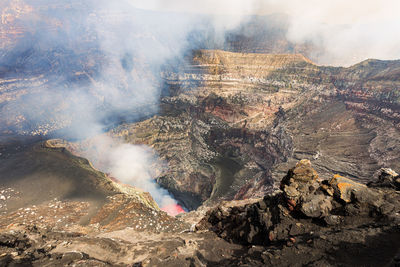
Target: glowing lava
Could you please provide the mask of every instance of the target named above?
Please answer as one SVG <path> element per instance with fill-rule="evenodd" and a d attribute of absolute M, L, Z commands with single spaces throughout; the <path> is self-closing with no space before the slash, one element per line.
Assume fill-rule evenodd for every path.
<path fill-rule="evenodd" d="M 166 205 L 160 209 L 166 212 L 171 216 L 175 216 L 181 213 L 183 213 L 185 212 L 183 208 L 180 205 L 176 204 L 172 204 L 170 205 Z"/>

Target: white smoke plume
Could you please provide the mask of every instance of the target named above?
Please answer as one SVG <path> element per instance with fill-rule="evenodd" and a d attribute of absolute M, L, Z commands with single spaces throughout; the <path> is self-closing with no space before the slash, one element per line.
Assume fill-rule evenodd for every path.
<path fill-rule="evenodd" d="M 16 70 L 25 72 L 29 75 L 37 75 L 38 70 L 48 71 L 49 82 L 34 88 L 11 103 L 0 106 L 3 116 L 12 118 L 12 114 L 19 113 L 26 121 L 28 129 L 33 125 L 52 124 L 61 121 L 71 125 L 61 132 L 71 138 L 80 139 L 100 134 L 106 129 L 120 122 L 138 119 L 157 113 L 162 85 L 160 72 L 165 62 L 182 58 L 185 52 L 198 47 L 188 36 L 195 31 L 215 31 L 215 42 L 223 42 L 225 32 L 234 29 L 248 20 L 252 15 L 287 14 L 289 19 L 286 37 L 294 43 L 311 42 L 322 49 L 322 53 L 316 56 L 317 63 L 336 65 L 350 65 L 367 58 L 400 59 L 400 20 L 397 13 L 400 8 L 400 2 L 396 0 L 323 0 L 167 0 L 123 0 L 115 1 L 39 0 L 5 0 L 0 7 L 25 4 L 30 8 L 3 8 L 2 24 L 13 23 L 13 13 L 18 14 L 17 20 L 21 27 L 27 29 L 27 36 L 6 52 L 0 50 L 0 75 L 8 75 L 5 70 Z M 151 166 L 154 162 L 154 153 L 141 146 L 125 145 L 115 142 L 110 150 L 105 152 L 103 160 L 108 164 L 106 169 L 123 182 L 132 184 L 150 192 L 160 205 L 174 203 L 167 192 L 155 184 Z M 43 3 L 60 8 L 44 14 L 36 6 Z M 70 82 L 78 75 L 86 79 L 89 83 Z M 76 9 L 68 8 L 75 5 Z"/>
<path fill-rule="evenodd" d="M 89 140 L 90 144 L 84 144 L 85 149 L 81 151 L 82 155 L 91 159 L 96 168 L 108 174 L 122 183 L 127 185 L 131 185 L 150 193 L 154 199 L 161 208 L 168 207 L 173 207 L 179 203 L 170 195 L 168 191 L 162 188 L 156 183 L 155 178 L 163 172 L 166 167 L 166 163 L 159 159 L 156 153 L 150 147 L 143 145 L 135 145 L 124 143 L 120 140 L 103 134 L 94 137 Z"/>
<path fill-rule="evenodd" d="M 32 0 L 19 0 L 17 4 L 11 1 L 0 4 L 6 6 L 0 13 L 4 17 L 10 17 L 19 12 L 21 6 L 28 5 L 27 12 L 16 19 L 8 19 L 1 26 L 6 28 L 14 23 L 26 31 L 26 35 L 17 42 L 14 47 L 5 47 L 6 51 L 0 51 L 0 70 L 5 69 L 4 75 L 15 76 L 27 76 L 46 75 L 46 82 L 36 87 L 32 86 L 25 94 L 1 107 L 3 116 L 12 118 L 16 114 L 23 118 L 22 129 L 16 129 L 22 135 L 34 130 L 33 134 L 49 134 L 44 129 L 61 127 L 58 132 L 50 134 L 56 137 L 61 136 L 75 140 L 94 137 L 101 134 L 108 128 L 124 121 L 135 120 L 157 114 L 162 85 L 160 74 L 163 64 L 168 60 L 178 60 L 190 46 L 186 36 L 192 31 L 202 18 L 183 15 L 175 16 L 171 14 L 136 9 L 126 1 L 87 1 L 45 0 L 36 2 Z M 85 155 L 89 160 L 101 162 L 96 167 L 123 182 L 150 192 L 160 207 L 177 204 L 167 191 L 159 187 L 155 181 L 154 164 L 158 161 L 153 151 L 143 146 L 124 144 L 109 138 L 97 138 L 92 144 L 100 153 L 90 153 L 89 149 Z M 83 77 L 84 82 L 76 81 L 76 77 Z"/>
<path fill-rule="evenodd" d="M 127 144 L 121 144 L 111 151 L 109 158 L 109 171 L 112 176 L 118 177 L 119 180 L 127 184 L 133 185 L 145 191 L 150 193 L 161 208 L 172 205 L 176 205 L 177 203 L 166 190 L 162 188 L 156 183 L 154 179 L 156 175 L 154 167 L 158 160 L 152 151 L 147 146 L 138 146 Z"/>
<path fill-rule="evenodd" d="M 400 1 L 394 0 L 383 0 L 379 1 L 373 0 L 278 0 L 220 0 L 216 1 L 206 0 L 202 1 L 188 0 L 174 0 L 166 1 L 160 0 L 146 1 L 146 5 L 140 0 L 130 0 L 134 5 L 143 8 L 195 13 L 229 15 L 229 20 L 225 20 L 225 25 L 238 25 L 249 15 L 286 14 L 289 18 L 289 28 L 287 34 L 287 38 L 294 43 L 311 42 L 322 49 L 322 53 L 315 55 L 317 63 L 323 64 L 348 66 L 369 58 L 384 59 L 400 59 L 400 21 L 398 13 L 400 9 Z"/>

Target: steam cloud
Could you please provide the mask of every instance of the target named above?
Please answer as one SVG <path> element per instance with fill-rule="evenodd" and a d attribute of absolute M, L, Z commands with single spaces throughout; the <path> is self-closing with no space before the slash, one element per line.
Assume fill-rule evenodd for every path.
<path fill-rule="evenodd" d="M 0 45 L 0 74 L 6 76 L 13 71 L 34 77 L 46 72 L 48 82 L 31 86 L 28 93 L 1 107 L 2 114 L 8 118 L 16 114 L 25 119 L 26 129 L 45 127 L 62 130 L 61 134 L 73 138 L 80 139 L 100 134 L 114 123 L 142 118 L 156 113 L 163 83 L 159 74 L 165 62 L 181 62 L 183 55 L 194 48 L 208 48 L 203 41 L 207 40 L 207 34 L 212 33 L 214 45 L 208 47 L 223 47 L 225 33 L 250 21 L 252 15 L 286 14 L 289 22 L 285 33 L 287 38 L 294 43 L 310 42 L 322 49 L 313 57 L 321 64 L 348 65 L 367 58 L 400 59 L 400 21 L 397 13 L 400 8 L 400 2 L 396 0 L 354 0 L 350 2 L 343 0 L 320 1 L 314 0 L 220 0 L 216 1 L 174 0 L 124 0 L 114 1 L 14 0 L 0 4 L 3 8 L 2 25 L 9 23 L 7 14 L 16 17 L 20 26 L 26 29 L 27 34 L 11 47 Z M 103 152 L 104 169 L 123 182 L 138 186 L 151 193 L 161 207 L 176 203 L 169 194 L 155 183 L 151 166 L 159 159 L 146 147 L 123 144 L 108 139 L 98 141 L 97 146 L 109 147 Z M 50 8 L 45 13 L 36 7 L 47 3 Z M 70 8 L 67 2 L 73 3 L 78 8 Z M 46 130 L 38 130 L 37 134 L 47 134 Z M 83 77 L 84 82 L 76 81 L 77 77 Z M 24 129 L 15 129 L 20 133 L 26 133 Z M 93 159 L 94 155 L 87 154 L 88 159 Z M 57 10 L 57 5 L 66 6 Z M 14 11 L 13 5 L 20 6 Z"/>
<path fill-rule="evenodd" d="M 126 184 L 133 185 L 147 192 L 149 192 L 161 209 L 172 215 L 176 215 L 184 211 L 181 207 L 168 191 L 162 188 L 156 183 L 154 179 L 157 175 L 156 171 L 159 171 L 163 168 L 163 164 L 149 147 L 129 144 L 117 144 L 116 147 L 108 151 L 106 158 L 108 162 L 107 170 L 113 177 L 117 177 L 122 182 Z"/>
<path fill-rule="evenodd" d="M 111 174 L 119 179 L 123 182 L 128 184 L 132 184 L 150 193 L 154 197 L 156 202 L 160 203 L 164 206 L 176 204 L 167 191 L 159 187 L 154 181 L 154 170 L 152 167 L 157 160 L 148 147 L 142 146 L 136 146 L 128 144 L 121 144 L 109 153 L 109 161 L 110 163 L 109 170 Z"/>
<path fill-rule="evenodd" d="M 104 134 L 101 134 L 91 139 L 87 150 L 83 150 L 82 153 L 84 156 L 92 159 L 95 166 L 113 177 L 118 179 L 121 183 L 131 185 L 150 193 L 161 208 L 168 207 L 173 207 L 177 205 L 176 200 L 172 198 L 168 191 L 162 188 L 155 182 L 154 178 L 158 176 L 166 167 L 165 163 L 159 159 L 152 149 L 143 145 L 136 145 L 128 144 Z"/>
<path fill-rule="evenodd" d="M 322 1 L 318 0 L 220 0 L 216 1 L 208 0 L 199 1 L 191 0 L 176 0 L 164 1 L 160 0 L 146 1 L 146 5 L 141 0 L 130 0 L 133 4 L 139 7 L 151 9 L 210 14 L 214 14 L 217 19 L 220 14 L 230 15 L 228 20 L 224 17 L 225 25 L 239 25 L 250 15 L 283 14 L 289 15 L 289 27 L 286 35 L 289 40 L 295 43 L 311 42 L 322 50 L 313 55 L 313 59 L 320 64 L 348 66 L 369 58 L 384 59 L 400 59 L 400 21 L 398 13 L 400 9 L 400 2 L 396 0 L 384 0 L 380 1 L 372 0 L 326 0 Z"/>
<path fill-rule="evenodd" d="M 12 46 L 3 48 L 0 52 L 0 69 L 4 78 L 25 75 L 30 78 L 45 74 L 46 81 L 35 86 L 31 84 L 28 93 L 4 105 L 1 111 L 5 117 L 23 118 L 14 130 L 21 134 L 32 134 L 62 136 L 75 140 L 80 140 L 102 134 L 108 128 L 122 121 L 133 121 L 157 113 L 162 85 L 160 73 L 164 63 L 168 61 L 181 62 L 185 53 L 202 41 L 202 37 L 194 34 L 190 40 L 190 34 L 198 30 L 205 31 L 212 30 L 209 17 L 202 15 L 191 15 L 157 12 L 137 9 L 128 1 L 70 1 L 61 0 L 51 1 L 18 0 L 3 2 L 2 27 L 15 23 L 25 30 L 25 35 Z M 133 185 L 149 192 L 161 207 L 170 207 L 177 204 L 167 191 L 159 187 L 155 182 L 152 167 L 158 160 L 156 155 L 149 148 L 121 143 L 112 139 L 101 137 L 92 143 L 100 153 L 90 153 L 89 149 L 85 156 L 95 163 L 96 168 L 109 173 L 122 182 Z M 235 27 L 220 21 L 216 30 L 221 34 L 224 29 Z"/>
<path fill-rule="evenodd" d="M 0 53 L 0 69 L 4 78 L 24 75 L 28 78 L 46 74 L 46 81 L 35 86 L 31 83 L 28 93 L 0 107 L 4 118 L 23 118 L 15 130 L 21 134 L 48 134 L 79 140 L 101 134 L 109 127 L 122 121 L 134 120 L 155 114 L 158 110 L 158 102 L 161 93 L 162 81 L 160 75 L 162 65 L 168 60 L 178 60 L 188 48 L 187 36 L 201 18 L 182 15 L 173 17 L 169 14 L 139 10 L 134 8 L 126 1 L 72 1 L 71 7 L 68 1 L 32 1 L 5 2 L 3 26 L 14 22 L 12 18 L 8 23 L 8 17 L 16 17 L 18 25 L 25 29 L 26 35 L 12 47 L 5 47 Z M 149 148 L 121 143 L 110 138 L 96 138 L 93 144 L 101 153 L 85 153 L 86 157 L 95 162 L 102 162 L 95 167 L 110 174 L 122 182 L 133 185 L 151 193 L 160 207 L 176 205 L 176 201 L 163 189 L 156 184 L 152 167 L 158 160 L 156 155 Z M 48 3 L 49 10 L 42 8 Z"/>

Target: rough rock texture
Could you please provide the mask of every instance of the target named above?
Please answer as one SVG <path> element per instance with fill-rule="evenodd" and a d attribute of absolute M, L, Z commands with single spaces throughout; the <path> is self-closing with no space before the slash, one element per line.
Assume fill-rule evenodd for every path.
<path fill-rule="evenodd" d="M 174 219 L 161 210 L 149 194 L 137 188 L 116 183 L 109 177 L 93 168 L 88 160 L 74 156 L 63 147 L 50 142 L 29 143 L 17 141 L 13 143 L 0 144 L 0 229 L 6 229 L 9 225 L 21 223 L 45 228 L 50 227 L 54 229 L 74 229 L 79 225 L 87 225 L 87 231 L 106 231 L 123 229 L 129 225 L 138 230 L 149 230 L 161 232 L 176 231 L 185 229 L 187 225 Z"/>
<path fill-rule="evenodd" d="M 343 177 L 335 177 L 331 181 L 320 179 L 308 160 L 301 160 L 281 181 L 282 192 L 256 199 L 225 201 L 211 209 L 204 206 L 196 211 L 173 218 L 149 206 L 133 195 L 117 193 L 109 196 L 99 208 L 91 211 L 92 201 L 72 199 L 50 200 L 37 205 L 25 204 L 17 210 L 3 210 L 0 220 L 0 266 L 7 266 L 286 266 L 360 266 L 397 266 L 400 261 L 400 214 L 400 191 L 385 186 L 384 180 L 377 179 L 373 188 L 361 185 Z M 24 196 L 11 187 L 0 191 L 0 205 L 7 205 Z M 350 203 L 344 197 L 349 191 L 351 196 Z M 350 183 L 349 187 L 340 187 L 339 183 Z"/>
<path fill-rule="evenodd" d="M 1 43 L 14 50 L 16 41 L 28 39 L 12 53 L 6 49 L 0 50 L 0 81 L 0 136 L 27 135 L 61 137 L 70 129 L 79 128 L 79 123 L 87 114 L 64 102 L 63 96 L 55 97 L 50 93 L 56 88 L 78 88 L 91 99 L 99 119 L 113 134 L 133 143 L 144 143 L 153 147 L 168 164 L 170 169 L 157 178 L 158 182 L 170 191 L 189 209 L 194 209 L 208 200 L 212 202 L 222 199 L 240 199 L 260 196 L 277 188 L 280 179 L 291 165 L 303 158 L 311 160 L 322 178 L 326 178 L 333 172 L 365 183 L 369 182 L 375 171 L 382 167 L 400 169 L 399 61 L 367 60 L 348 68 L 339 68 L 318 66 L 302 55 L 317 51 L 307 44 L 293 44 L 284 39 L 286 29 L 277 27 L 284 18 L 277 16 L 269 18 L 253 18 L 245 25 L 227 34 L 225 50 L 189 50 L 184 61 L 165 64 L 159 73 L 143 73 L 141 66 L 147 61 L 136 54 L 132 59 L 136 66 L 129 73 L 136 77 L 146 77 L 163 89 L 161 103 L 147 103 L 122 111 L 108 105 L 103 95 L 95 88 L 102 87 L 101 70 L 109 60 L 100 50 L 92 28 L 78 27 L 83 37 L 77 44 L 78 48 L 68 46 L 69 42 L 51 49 L 40 43 L 32 42 L 21 18 L 25 16 L 38 18 L 37 31 L 68 33 L 68 29 L 62 27 L 64 21 L 76 25 L 87 25 L 84 10 L 88 9 L 87 3 L 80 1 L 49 1 L 18 0 L 1 2 Z M 113 80 L 120 81 L 119 86 L 129 88 L 124 68 L 116 64 L 120 68 Z M 134 124 L 128 123 L 116 128 L 122 121 L 130 121 L 138 115 L 144 120 Z M 104 14 L 91 17 L 94 24 L 102 23 Z M 108 19 L 124 19 L 124 14 L 107 14 Z M 65 16 L 56 10 L 69 12 L 75 16 Z M 263 19 L 267 20 L 268 29 L 262 30 Z M 36 107 L 35 103 L 46 103 L 45 108 Z M 212 39 L 198 47 L 207 48 Z M 161 111 L 154 117 L 155 110 Z"/>
<path fill-rule="evenodd" d="M 111 129 L 110 134 L 131 143 L 142 143 L 151 146 L 168 165 L 168 170 L 159 175 L 157 181 L 176 196 L 183 205 L 192 210 L 208 200 L 211 204 L 221 199 L 229 200 L 261 196 L 276 189 L 280 179 L 292 165 L 300 159 L 309 159 L 322 178 L 328 179 L 332 172 L 365 183 L 369 182 L 377 169 L 384 168 L 400 169 L 399 97 L 397 89 L 399 85 L 398 71 L 400 67 L 399 61 L 385 61 L 369 60 L 348 68 L 337 68 L 317 66 L 299 54 L 287 55 L 250 54 L 219 51 L 199 50 L 192 53 L 186 63 L 177 68 L 166 66 L 162 72 L 165 90 L 170 95 L 162 98 L 158 115 L 136 123 L 127 123 Z M 48 110 L 38 110 L 36 114 L 40 119 L 33 125 L 27 122 L 32 121 L 23 111 L 31 106 L 24 106 L 23 96 L 32 92 L 26 90 L 27 84 L 38 97 L 43 86 L 51 88 L 55 81 L 47 80 L 47 76 L 37 76 L 25 79 L 5 79 L 1 81 L 0 108 L 0 128 L 3 135 L 25 134 L 36 135 L 56 134 L 57 130 L 71 127 L 71 121 L 52 99 L 56 113 L 54 118 L 48 118 Z"/>
<path fill-rule="evenodd" d="M 399 241 L 400 233 L 399 225 L 400 221 L 400 192 L 390 188 L 379 190 L 356 183 L 344 177 L 336 176 L 330 180 L 319 181 L 315 179 L 316 174 L 307 160 L 302 160 L 290 171 L 281 183 L 282 193 L 267 196 L 255 203 L 231 207 L 227 204 L 223 204 L 211 210 L 196 227 L 200 229 L 210 229 L 226 240 L 241 244 L 254 245 L 248 252 L 257 251 L 258 264 L 289 266 L 311 265 L 316 266 L 349 266 L 353 264 L 370 266 L 379 265 L 397 266 L 399 262 L 400 245 Z"/>
<path fill-rule="evenodd" d="M 79 231 L 59 231 L 33 226 L 25 226 L 19 225 L 0 233 L 0 266 L 161 266 L 218 266 L 212 263 L 230 259 L 235 252 L 243 251 L 242 246 L 229 243 L 219 238 L 214 233 L 184 233 L 162 234 L 151 232 L 141 232 L 131 228 L 103 233 L 86 234 Z"/>
<path fill-rule="evenodd" d="M 208 199 L 212 202 L 221 198 L 242 198 L 251 191 L 255 194 L 262 194 L 272 187 L 268 179 L 268 171 L 274 163 L 285 160 L 291 147 L 291 139 L 279 125 L 269 131 L 250 131 L 231 127 L 225 122 L 217 118 L 197 113 L 202 117 L 198 117 L 193 113 L 189 114 L 183 114 L 177 118 L 166 116 L 158 117 L 133 125 L 123 125 L 112 131 L 113 136 L 124 137 L 127 142 L 148 144 L 156 150 L 163 160 L 168 161 L 168 167 L 157 179 L 158 183 L 165 187 L 177 197 L 188 209 L 194 209 Z"/>
<path fill-rule="evenodd" d="M 396 172 L 389 168 L 383 168 L 378 171 L 378 180 L 376 181 L 371 181 L 368 185 L 368 186 L 375 187 L 387 187 L 399 190 L 400 188 L 400 177 Z"/>
<path fill-rule="evenodd" d="M 299 210 L 308 217 L 319 218 L 328 214 L 332 208 L 331 201 L 330 203 L 331 197 L 321 194 L 319 190 L 318 175 L 316 171 L 311 166 L 311 162 L 308 160 L 302 160 L 297 163 L 295 168 L 291 169 L 281 182 L 281 189 L 283 190 L 284 194 L 288 201 L 289 210 L 301 209 Z"/>
<path fill-rule="evenodd" d="M 348 68 L 338 68 L 317 66 L 301 55 L 277 55 L 236 53 L 212 50 L 200 50 L 193 53 L 186 64 L 177 69 L 165 69 L 163 76 L 171 96 L 162 98 L 160 115 L 136 124 L 124 124 L 111 131 L 112 135 L 124 138 L 127 142 L 149 144 L 168 163 L 169 169 L 158 178 L 158 182 L 173 193 L 187 208 L 192 209 L 209 199 L 240 199 L 260 196 L 277 188 L 280 179 L 291 165 L 303 158 L 310 159 L 321 178 L 328 179 L 333 172 L 363 183 L 369 182 L 378 168 L 385 167 L 400 169 L 399 151 L 400 135 L 398 124 L 399 108 L 397 92 L 398 80 L 397 72 L 400 67 L 399 61 L 378 61 L 370 60 Z"/>

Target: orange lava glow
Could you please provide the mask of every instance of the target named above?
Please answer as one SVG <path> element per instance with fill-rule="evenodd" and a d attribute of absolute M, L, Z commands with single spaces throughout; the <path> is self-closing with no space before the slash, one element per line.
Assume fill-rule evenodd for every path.
<path fill-rule="evenodd" d="M 168 205 L 161 208 L 161 210 L 165 211 L 165 212 L 171 216 L 175 216 L 181 213 L 183 213 L 185 212 L 181 206 L 177 204 L 170 204 L 172 205 Z"/>

